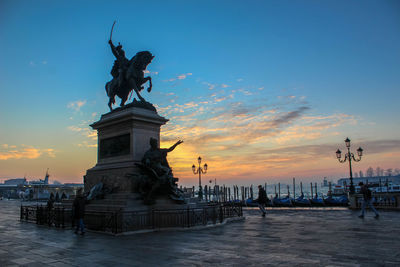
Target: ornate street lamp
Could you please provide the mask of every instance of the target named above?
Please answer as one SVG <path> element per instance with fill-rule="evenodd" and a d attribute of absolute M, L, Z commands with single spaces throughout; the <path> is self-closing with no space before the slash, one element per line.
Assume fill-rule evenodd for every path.
<path fill-rule="evenodd" d="M 202 195 L 201 178 L 201 173 L 206 174 L 207 172 L 208 165 L 205 163 L 203 167 L 201 167 L 201 161 L 202 159 L 199 155 L 198 159 L 198 163 L 199 165 L 196 171 L 196 167 L 193 163 L 192 168 L 192 170 L 195 175 L 198 174 L 199 174 L 199 198 L 202 199 Z"/>
<path fill-rule="evenodd" d="M 360 146 L 357 150 L 358 159 L 355 158 L 353 153 L 350 152 L 350 139 L 348 138 L 346 138 L 345 142 L 346 148 L 347 146 L 348 151 L 345 155 L 344 159 L 342 161 L 341 157 L 341 153 L 343 153 L 338 149 L 336 152 L 336 156 L 339 162 L 342 163 L 346 162 L 347 159 L 349 163 L 350 177 L 350 194 L 354 194 L 355 192 L 354 184 L 353 181 L 352 170 L 351 161 L 354 160 L 355 162 L 359 162 L 360 161 L 363 154 L 363 150 Z"/>

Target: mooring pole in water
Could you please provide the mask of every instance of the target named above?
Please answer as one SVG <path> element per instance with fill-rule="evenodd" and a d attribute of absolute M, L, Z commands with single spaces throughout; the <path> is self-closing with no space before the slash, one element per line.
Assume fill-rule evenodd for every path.
<path fill-rule="evenodd" d="M 239 197 L 239 189 L 237 185 L 236 186 L 236 199 L 239 200 L 240 200 Z"/>
<path fill-rule="evenodd" d="M 294 199 L 296 195 L 295 194 L 295 179 L 293 176 L 293 197 Z"/>
<path fill-rule="evenodd" d="M 287 185 L 287 196 L 290 197 L 289 185 Z"/>
<path fill-rule="evenodd" d="M 303 194 L 302 182 L 300 182 L 300 186 L 301 194 L 302 196 Z"/>
<path fill-rule="evenodd" d="M 276 184 L 274 186 L 274 194 L 275 192 L 274 198 L 277 194 Z"/>
<path fill-rule="evenodd" d="M 315 197 L 318 198 L 317 191 L 317 183 L 315 183 Z"/>
<path fill-rule="evenodd" d="M 311 198 L 314 198 L 313 191 L 313 185 L 311 181 L 310 185 L 311 189 Z"/>
<path fill-rule="evenodd" d="M 280 183 L 278 183 L 278 194 L 279 192 L 278 196 L 280 200 Z"/>

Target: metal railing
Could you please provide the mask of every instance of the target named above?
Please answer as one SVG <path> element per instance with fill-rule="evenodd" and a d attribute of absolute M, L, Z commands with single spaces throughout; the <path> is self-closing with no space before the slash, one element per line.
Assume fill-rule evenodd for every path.
<path fill-rule="evenodd" d="M 106 232 L 110 232 L 115 234 L 132 231 L 157 229 L 166 228 L 187 228 L 204 225 L 222 223 L 227 218 L 242 217 L 243 213 L 241 205 L 229 204 L 218 204 L 214 205 L 197 208 L 175 209 L 163 210 L 129 211 L 90 211 L 85 213 L 84 221 L 87 228 L 91 230 Z M 61 207 L 56 207 L 51 210 L 44 206 L 21 206 L 20 220 L 39 224 L 64 228 L 69 226 L 74 227 L 75 223 L 73 216 L 72 210 Z"/>
<path fill-rule="evenodd" d="M 372 196 L 372 202 L 374 206 L 378 208 L 389 209 L 400 209 L 399 196 L 398 194 L 390 193 L 373 193 Z M 355 200 L 356 208 L 361 208 L 363 201 L 363 196 L 362 194 L 359 194 L 355 195 Z"/>
<path fill-rule="evenodd" d="M 71 209 L 66 209 L 63 207 L 55 207 L 50 209 L 45 206 L 41 206 L 38 205 L 34 206 L 21 206 L 20 215 L 20 221 L 32 222 L 41 225 L 55 226 L 56 227 L 65 228 L 67 224 L 71 224 L 71 216 L 72 214 Z"/>

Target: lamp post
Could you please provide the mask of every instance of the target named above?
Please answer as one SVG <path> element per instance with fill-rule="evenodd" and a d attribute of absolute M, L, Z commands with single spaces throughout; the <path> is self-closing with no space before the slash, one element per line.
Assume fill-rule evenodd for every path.
<path fill-rule="evenodd" d="M 350 152 L 350 139 L 348 138 L 346 138 L 345 143 L 348 150 L 343 160 L 341 158 L 341 154 L 342 152 L 338 149 L 336 152 L 336 156 L 339 162 L 342 163 L 346 162 L 347 159 L 349 163 L 350 179 L 350 194 L 354 194 L 355 192 L 354 184 L 353 181 L 352 170 L 351 161 L 354 160 L 355 162 L 359 162 L 361 159 L 363 152 L 363 150 L 360 146 L 357 150 L 358 159 L 355 158 L 354 154 Z"/>
<path fill-rule="evenodd" d="M 198 163 L 199 165 L 197 169 L 196 168 L 196 167 L 193 163 L 192 168 L 192 170 L 195 175 L 198 174 L 199 176 L 199 198 L 202 199 L 202 195 L 201 178 L 201 173 L 206 174 L 207 172 L 208 165 L 205 163 L 203 167 L 201 167 L 201 161 L 202 159 L 199 155 L 198 159 Z"/>

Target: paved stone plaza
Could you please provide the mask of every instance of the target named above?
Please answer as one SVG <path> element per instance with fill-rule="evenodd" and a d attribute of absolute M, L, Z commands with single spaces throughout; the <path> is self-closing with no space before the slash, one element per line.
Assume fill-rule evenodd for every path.
<path fill-rule="evenodd" d="M 196 230 L 152 232 L 127 236 L 113 236 L 88 232 L 84 237 L 74 235 L 72 230 L 63 230 L 19 222 L 19 202 L 2 200 L 0 204 L 0 266 L 177 266 L 329 266 L 400 266 L 400 213 L 392 212 L 381 212 L 380 219 L 375 219 L 370 211 L 364 219 L 358 219 L 358 213 L 344 208 L 336 209 L 269 209 L 266 217 L 262 218 L 256 209 L 245 210 L 246 220 L 206 229 Z"/>

